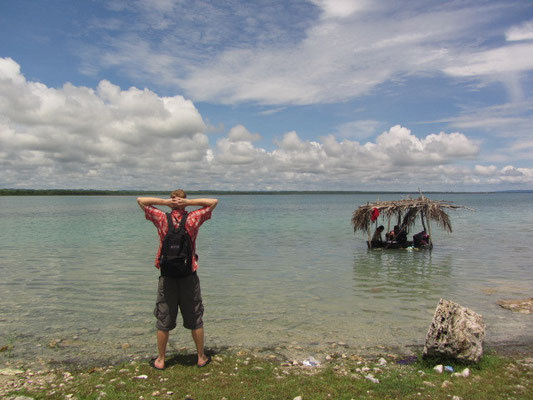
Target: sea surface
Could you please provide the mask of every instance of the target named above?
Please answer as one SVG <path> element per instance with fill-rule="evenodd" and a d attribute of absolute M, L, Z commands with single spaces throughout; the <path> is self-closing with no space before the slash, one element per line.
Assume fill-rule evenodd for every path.
<path fill-rule="evenodd" d="M 450 211 L 453 233 L 449 235 L 432 223 L 434 250 L 367 250 L 365 234 L 352 232 L 351 215 L 358 206 L 370 201 L 406 198 L 401 194 L 222 195 L 212 219 L 203 224 L 197 242 L 205 316 L 206 344 L 208 348 L 270 349 L 287 357 L 317 356 L 338 346 L 365 353 L 377 349 L 407 349 L 422 345 L 439 298 L 449 299 L 482 314 L 487 325 L 487 343 L 533 341 L 533 315 L 514 313 L 497 306 L 497 300 L 526 298 L 533 296 L 533 193 L 498 193 L 494 194 L 431 194 L 430 199 L 450 201 L 476 210 Z M 118 362 L 133 357 L 148 357 L 156 353 L 154 307 L 158 271 L 153 266 L 158 238 L 154 226 L 145 219 L 133 196 L 84 196 L 0 197 L 0 348 L 0 363 L 32 359 L 45 362 L 102 363 Z M 170 351 L 193 351 L 192 339 L 179 320 L 178 328 L 171 334 Z"/>

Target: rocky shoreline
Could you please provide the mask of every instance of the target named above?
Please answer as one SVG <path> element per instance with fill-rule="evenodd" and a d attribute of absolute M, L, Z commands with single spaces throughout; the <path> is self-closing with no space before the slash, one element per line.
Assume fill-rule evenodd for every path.
<path fill-rule="evenodd" d="M 354 373 L 361 379 L 366 379 L 374 383 L 379 383 L 378 375 L 389 365 L 408 365 L 417 361 L 423 347 L 413 347 L 412 351 L 398 353 L 385 346 L 379 346 L 364 354 L 361 349 L 351 349 L 342 342 L 329 342 L 330 351 L 305 357 L 288 357 L 283 348 L 265 349 L 239 349 L 235 348 L 217 349 L 208 349 L 208 353 L 214 355 L 215 364 L 222 362 L 227 357 L 237 357 L 243 365 L 247 365 L 253 359 L 260 359 L 278 366 L 283 369 L 301 369 L 304 374 L 312 374 L 324 367 L 331 366 L 335 373 L 346 376 Z M 32 397 L 17 396 L 7 397 L 10 393 L 19 392 L 47 391 L 52 395 L 58 391 L 67 389 L 79 376 L 86 376 L 96 372 L 105 374 L 113 371 L 123 365 L 128 365 L 138 372 L 147 365 L 148 357 L 132 356 L 125 360 L 111 364 L 96 363 L 91 366 L 72 362 L 60 363 L 55 362 L 47 363 L 42 360 L 14 361 L 6 361 L 0 369 L 0 397 L 15 400 L 28 400 Z M 497 344 L 486 347 L 489 353 L 513 359 L 519 364 L 533 370 L 533 342 L 515 342 Z M 183 348 L 177 353 L 169 355 L 169 360 L 173 357 L 193 357 L 193 352 Z M 467 378 L 470 374 L 470 370 L 458 372 L 453 377 L 462 376 Z M 341 366 L 345 362 L 355 364 L 351 372 Z M 305 348 L 292 345 L 292 349 L 305 354 Z M 125 373 L 131 370 L 121 369 L 117 372 Z M 67 393 L 66 399 L 74 398 Z"/>

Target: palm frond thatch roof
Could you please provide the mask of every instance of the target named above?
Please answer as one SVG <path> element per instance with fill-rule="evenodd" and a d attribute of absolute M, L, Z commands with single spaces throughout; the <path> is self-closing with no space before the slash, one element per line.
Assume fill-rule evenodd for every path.
<path fill-rule="evenodd" d="M 358 209 L 354 211 L 352 218 L 352 223 L 354 227 L 354 233 L 358 230 L 367 231 L 370 229 L 372 222 L 371 217 L 374 209 L 379 210 L 380 215 L 390 220 L 397 218 L 401 219 L 401 224 L 409 227 L 414 225 L 418 216 L 432 220 L 448 232 L 452 232 L 451 222 L 449 217 L 445 210 L 449 209 L 468 208 L 466 207 L 452 204 L 452 202 L 448 202 L 437 200 L 431 200 L 422 195 L 416 199 L 408 199 L 392 201 L 383 201 L 361 205 Z"/>

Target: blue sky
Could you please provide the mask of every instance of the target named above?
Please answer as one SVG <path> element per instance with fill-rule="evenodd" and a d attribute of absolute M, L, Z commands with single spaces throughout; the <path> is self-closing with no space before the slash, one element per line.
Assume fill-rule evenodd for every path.
<path fill-rule="evenodd" d="M 42 1 L 0 1 L 0 161 L 3 170 L 0 187 L 142 189 L 172 188 L 246 190 L 468 190 L 533 189 L 533 3 L 528 1 L 370 1 L 362 0 L 224 1 L 132 0 Z"/>

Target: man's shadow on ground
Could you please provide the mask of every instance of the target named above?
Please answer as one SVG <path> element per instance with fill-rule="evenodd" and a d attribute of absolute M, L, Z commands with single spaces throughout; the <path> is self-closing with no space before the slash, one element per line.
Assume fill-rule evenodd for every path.
<path fill-rule="evenodd" d="M 167 368 L 175 365 L 190 366 L 195 366 L 197 363 L 197 353 L 174 353 L 167 357 L 165 361 L 165 367 Z M 220 353 L 224 352 L 224 349 L 219 348 L 217 349 L 205 349 L 205 354 L 212 357 Z"/>

